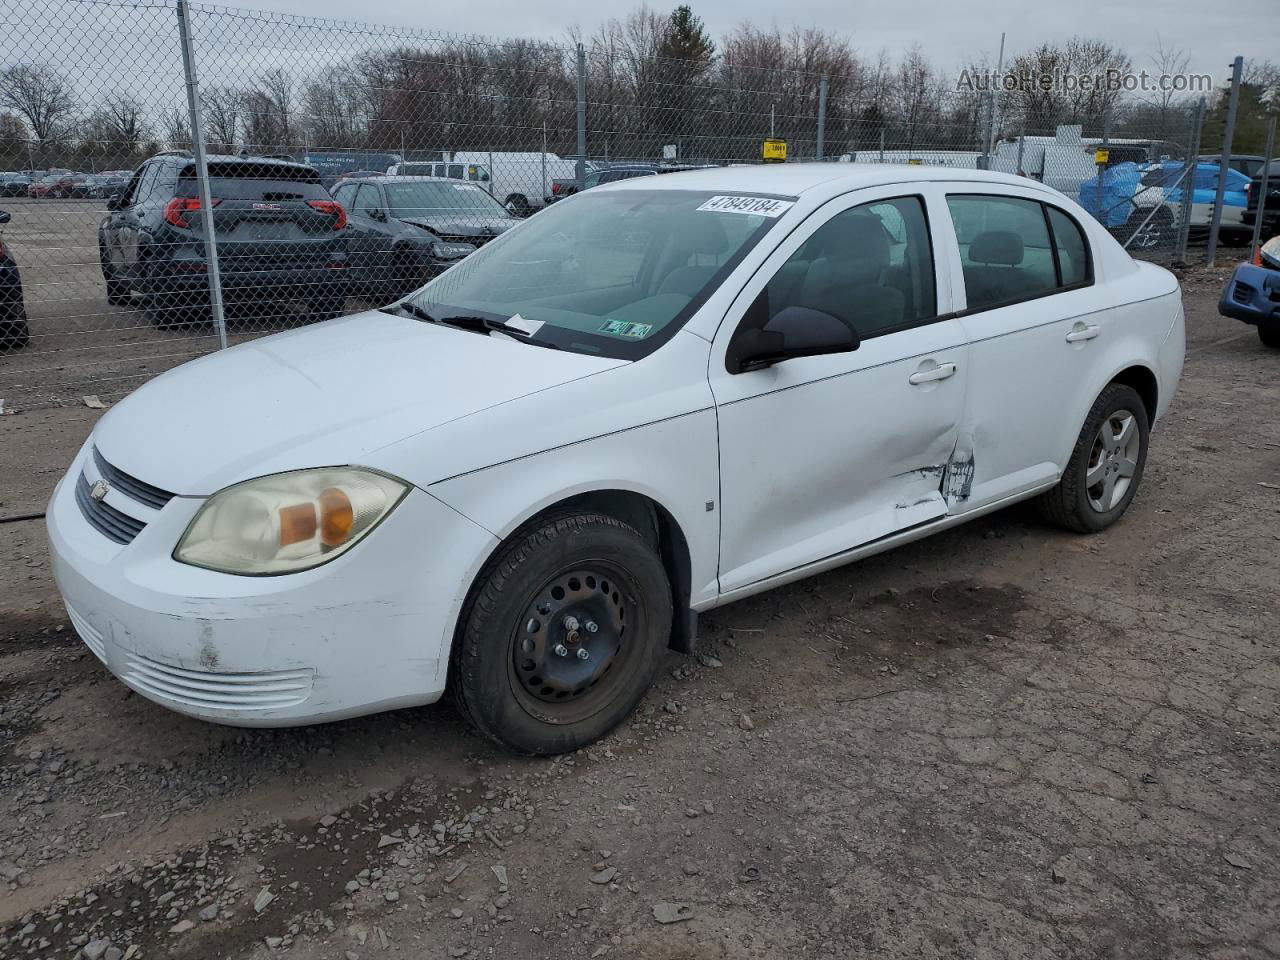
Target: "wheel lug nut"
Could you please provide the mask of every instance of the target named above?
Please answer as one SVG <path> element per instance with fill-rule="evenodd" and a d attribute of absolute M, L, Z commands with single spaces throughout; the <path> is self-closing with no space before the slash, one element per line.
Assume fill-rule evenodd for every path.
<path fill-rule="evenodd" d="M 558 656 L 563 657 L 568 654 L 568 650 L 566 646 L 562 644 L 556 644 L 553 649 L 553 653 Z"/>
<path fill-rule="evenodd" d="M 589 654 L 586 648 L 579 648 L 576 654 L 578 659 L 585 661 L 585 660 L 589 659 Z"/>
<path fill-rule="evenodd" d="M 565 630 L 571 633 L 577 631 L 580 625 L 578 620 L 573 615 L 566 615 L 562 622 Z"/>
<path fill-rule="evenodd" d="M 593 621 L 589 620 L 585 622 L 585 628 L 588 632 L 593 634 L 597 632 L 599 628 L 597 623 Z"/>

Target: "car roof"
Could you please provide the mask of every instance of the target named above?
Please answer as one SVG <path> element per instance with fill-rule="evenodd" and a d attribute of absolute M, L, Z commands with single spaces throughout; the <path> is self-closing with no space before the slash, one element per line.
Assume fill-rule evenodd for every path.
<path fill-rule="evenodd" d="M 453 178 L 417 175 L 406 176 L 402 175 L 384 175 L 375 177 L 354 177 L 344 178 L 342 185 L 353 183 L 375 183 L 432 182 L 459 184 L 464 184 L 468 182 Z M 476 189 L 482 189 L 477 186 Z"/>
<path fill-rule="evenodd" d="M 981 182 L 1023 187 L 1041 187 L 1040 182 L 1016 175 L 966 168 L 897 164 L 869 164 L 838 162 L 811 162 L 805 163 L 762 164 L 673 172 L 659 177 L 602 184 L 595 190 L 666 190 L 675 189 L 732 191 L 797 196 L 816 190 L 825 192 L 835 188 L 849 190 L 899 183 L 940 181 Z"/>

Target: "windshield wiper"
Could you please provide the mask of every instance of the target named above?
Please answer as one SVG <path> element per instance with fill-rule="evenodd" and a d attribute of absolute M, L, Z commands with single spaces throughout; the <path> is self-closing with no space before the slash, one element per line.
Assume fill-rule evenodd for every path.
<path fill-rule="evenodd" d="M 445 317 L 435 317 L 421 307 L 411 301 L 407 300 L 381 309 L 385 312 L 403 311 L 423 321 L 470 331 L 487 334 L 493 332 L 507 334 L 520 341 L 551 349 L 558 349 L 554 344 L 534 339 L 526 329 L 495 319 L 478 315 L 453 315 Z"/>
<path fill-rule="evenodd" d="M 394 313 L 399 311 L 408 313 L 417 319 L 427 322 L 436 323 L 437 319 L 430 314 L 428 312 L 411 301 L 406 300 L 386 307 L 380 308 L 380 312 Z"/>

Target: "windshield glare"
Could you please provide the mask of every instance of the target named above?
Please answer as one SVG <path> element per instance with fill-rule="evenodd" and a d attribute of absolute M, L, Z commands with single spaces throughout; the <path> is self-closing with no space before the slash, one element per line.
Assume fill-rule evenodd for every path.
<path fill-rule="evenodd" d="M 508 216 L 506 210 L 479 187 L 470 184 L 451 182 L 420 182 L 398 183 L 388 182 L 385 187 L 392 212 L 397 217 L 456 215 L 462 213 L 504 218 Z"/>
<path fill-rule="evenodd" d="M 518 314 L 526 320 L 543 323 L 533 338 L 563 349 L 627 359 L 642 358 L 675 333 L 719 281 L 795 201 L 793 197 L 726 197 L 707 191 L 661 190 L 601 190 L 585 193 L 541 211 L 514 230 L 468 257 L 414 295 L 415 304 L 436 318 L 460 314 L 481 314 L 503 322 Z"/>

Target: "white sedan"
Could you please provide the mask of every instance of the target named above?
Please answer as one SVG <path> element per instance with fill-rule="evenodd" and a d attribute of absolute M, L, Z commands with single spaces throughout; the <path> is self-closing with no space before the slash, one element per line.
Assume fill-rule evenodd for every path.
<path fill-rule="evenodd" d="M 236 346 L 150 381 L 101 419 L 54 494 L 47 514 L 54 568 L 72 622 L 88 647 L 131 689 L 169 708 L 217 722 L 257 726 L 304 724 L 436 701 L 448 688 L 477 729 L 521 752 L 547 754 L 581 748 L 619 724 L 643 697 L 666 648 L 691 649 L 698 613 L 937 532 L 1033 496 L 1049 520 L 1083 534 L 1111 526 L 1128 508 L 1141 482 L 1151 428 L 1169 407 L 1184 360 L 1184 325 L 1179 286 L 1166 270 L 1133 260 L 1069 198 L 1027 179 L 968 170 L 823 164 L 705 170 L 622 182 L 582 193 L 524 222 L 397 304 Z"/>

